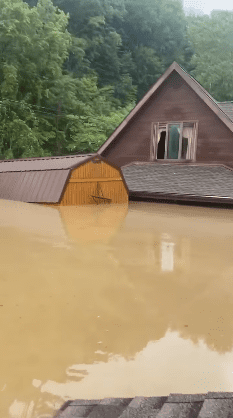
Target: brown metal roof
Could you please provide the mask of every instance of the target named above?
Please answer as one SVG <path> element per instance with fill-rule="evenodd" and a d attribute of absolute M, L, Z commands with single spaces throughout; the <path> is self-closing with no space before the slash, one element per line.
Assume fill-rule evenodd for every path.
<path fill-rule="evenodd" d="M 64 169 L 71 168 L 73 165 L 78 164 L 83 162 L 96 154 L 86 154 L 84 155 L 75 155 L 52 157 L 46 157 L 34 158 L 20 159 L 4 160 L 0 161 L 0 172 L 33 171 L 38 171 Z"/>
<path fill-rule="evenodd" d="M 92 400 L 78 400 L 66 402 L 60 410 L 55 416 L 58 418 L 76 418 L 80 417 L 95 418 L 211 418 L 228 418 L 233 417 L 233 392 L 209 392 L 202 394 L 175 394 L 171 393 L 169 396 L 147 397 L 121 398 L 111 398 Z"/>
<path fill-rule="evenodd" d="M 66 181 L 70 171 L 69 169 L 67 170 L 31 171 L 0 173 L 0 199 L 21 201 L 30 203 L 31 202 L 42 202 L 55 203 L 59 201 Z"/>
<path fill-rule="evenodd" d="M 108 162 L 102 157 L 96 154 L 87 154 L 83 155 L 77 155 L 53 157 L 48 157 L 8 160 L 4 160 L 0 161 L 0 199 L 20 201 L 31 203 L 40 203 L 44 202 L 49 203 L 58 203 L 60 200 L 64 189 L 69 178 L 71 170 L 88 161 L 97 156 L 102 160 L 119 170 L 126 188 L 128 190 L 120 168 Z"/>
<path fill-rule="evenodd" d="M 97 152 L 101 155 L 102 152 L 115 140 L 117 136 L 128 124 L 131 120 L 144 105 L 158 89 L 162 84 L 170 75 L 175 70 L 183 79 L 196 93 L 207 105 L 223 122 L 233 133 L 233 125 L 232 120 L 228 113 L 226 113 L 216 100 L 201 86 L 199 82 L 190 75 L 177 63 L 173 62 L 169 68 L 165 72 L 157 81 L 138 103 L 125 119 L 99 149 Z"/>
<path fill-rule="evenodd" d="M 35 203 L 40 203 L 44 202 L 49 203 L 57 203 L 60 199 L 70 172 L 72 168 L 87 161 L 92 158 L 95 154 L 86 154 L 84 155 L 77 155 L 53 157 L 48 157 L 8 160 L 0 161 L 0 199 L 12 200 Z"/>
<path fill-rule="evenodd" d="M 233 203 L 233 171 L 224 166 L 219 165 L 189 164 L 177 164 L 167 163 L 159 164 L 155 162 L 153 163 L 134 163 L 121 167 L 123 174 L 129 190 L 129 196 L 142 197 L 148 195 L 155 198 L 163 196 L 168 199 L 173 198 L 186 198 L 186 200 L 195 200 L 195 196 L 199 200 L 213 200 Z"/>

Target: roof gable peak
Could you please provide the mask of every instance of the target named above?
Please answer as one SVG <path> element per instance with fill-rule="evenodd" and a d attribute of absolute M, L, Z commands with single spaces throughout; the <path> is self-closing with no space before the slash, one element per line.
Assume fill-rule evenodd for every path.
<path fill-rule="evenodd" d="M 101 154 L 115 139 L 142 107 L 151 97 L 165 81 L 170 75 L 175 70 L 189 86 L 205 103 L 229 129 L 233 132 L 233 121 L 221 108 L 218 103 L 200 84 L 197 80 L 187 73 L 187 71 L 183 68 L 175 61 L 167 68 L 167 69 L 158 79 L 154 85 L 150 89 L 142 98 L 121 124 L 120 124 L 112 134 L 98 150 L 97 153 Z"/>

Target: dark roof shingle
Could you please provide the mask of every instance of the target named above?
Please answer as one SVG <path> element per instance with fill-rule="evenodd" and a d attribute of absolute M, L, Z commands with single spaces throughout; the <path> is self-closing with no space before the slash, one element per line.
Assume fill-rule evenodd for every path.
<path fill-rule="evenodd" d="M 233 200 L 233 172 L 225 167 L 216 165 L 198 165 L 165 163 L 161 164 L 155 163 L 136 163 L 121 167 L 126 182 L 130 193 L 136 194 L 142 192 L 146 192 L 152 194 L 160 194 L 178 196 L 186 196 L 187 200 L 191 196 L 202 197 L 221 198 L 227 200 Z"/>
<path fill-rule="evenodd" d="M 108 398 L 100 400 L 81 400 L 69 401 L 56 414 L 56 418 L 76 418 L 80 417 L 93 418 L 211 418 L 228 418 L 233 417 L 233 392 L 209 392 L 202 394 L 174 394 L 172 392 L 169 396 L 147 397 L 123 398 Z"/>

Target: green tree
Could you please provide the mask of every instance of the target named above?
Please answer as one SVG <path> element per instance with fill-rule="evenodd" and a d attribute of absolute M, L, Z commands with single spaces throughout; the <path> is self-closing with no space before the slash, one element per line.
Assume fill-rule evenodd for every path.
<path fill-rule="evenodd" d="M 19 0 L 0 0 L 0 49 L 1 53 L 0 70 L 0 96 L 1 104 L 0 108 L 1 128 L 1 151 L 7 158 L 33 155 L 44 156 L 43 143 L 50 141 L 54 138 L 53 129 L 47 130 L 48 127 L 52 128 L 47 120 L 37 117 L 33 109 L 33 105 L 40 105 L 46 102 L 49 94 L 49 90 L 54 77 L 59 78 L 62 74 L 61 66 L 68 54 L 68 49 L 71 42 L 71 36 L 65 29 L 68 17 L 62 11 L 58 13 L 49 0 L 41 0 L 35 8 L 29 9 L 28 5 Z M 42 126 L 46 131 L 42 133 Z"/>
<path fill-rule="evenodd" d="M 213 11 L 210 17 L 207 15 L 195 17 L 191 16 L 187 18 L 188 24 L 188 35 L 193 48 L 195 52 L 190 63 L 193 68 L 192 74 L 215 99 L 219 101 L 229 101 L 233 100 L 233 18 L 233 12 L 223 11 Z"/>
<path fill-rule="evenodd" d="M 79 76 L 84 76 L 85 74 L 98 75 L 98 85 L 101 87 L 108 85 L 114 85 L 114 96 L 120 100 L 123 106 L 129 101 L 136 90 L 136 86 L 132 82 L 132 78 L 128 68 L 133 66 L 132 57 L 122 49 L 122 45 L 121 36 L 114 27 L 116 21 L 121 22 L 126 12 L 124 5 L 124 0 L 81 0 L 77 3 L 72 0 L 55 0 L 55 4 L 70 14 L 69 24 L 68 28 L 74 39 L 80 43 L 83 42 L 83 50 L 85 50 L 85 54 L 82 61 L 83 65 L 80 71 L 79 57 L 71 52 L 65 64 L 65 68 Z"/>
<path fill-rule="evenodd" d="M 166 64 L 178 60 L 184 45 L 185 27 L 186 24 L 185 17 L 182 7 L 182 3 L 178 0 L 144 0 L 142 3 L 141 0 L 126 0 L 125 5 L 127 13 L 124 19 L 123 24 L 122 41 L 127 48 L 132 51 L 137 47 L 143 46 L 145 47 L 152 48 L 160 59 L 163 59 Z"/>
<path fill-rule="evenodd" d="M 121 107 L 120 101 L 113 96 L 114 86 L 105 86 L 98 89 L 96 76 L 90 77 L 83 77 L 82 79 L 74 78 L 67 74 L 66 83 L 62 80 L 58 80 L 53 90 L 60 93 L 64 113 L 59 122 L 59 134 L 63 153 L 86 152 L 95 152 L 129 113 L 135 105 L 134 97 L 131 97 L 131 103 L 128 103 L 125 107 Z"/>
<path fill-rule="evenodd" d="M 134 82 L 137 86 L 138 90 L 137 99 L 139 100 L 148 90 L 156 81 L 159 77 L 164 71 L 164 67 L 162 63 L 158 57 L 153 49 L 148 47 L 143 46 L 139 46 L 134 49 L 133 56 L 135 64 L 135 69 L 133 72 L 133 78 Z"/>
<path fill-rule="evenodd" d="M 9 99 L 0 100 L 0 154 L 7 159 L 15 158 L 40 157 L 47 155 L 51 155 L 44 150 L 44 143 L 51 141 L 55 138 L 55 132 L 52 125 L 46 120 L 42 118 L 38 118 L 30 105 L 23 101 L 19 102 L 11 101 Z"/>
<path fill-rule="evenodd" d="M 54 6 L 50 0 L 39 0 L 36 7 L 31 8 L 20 0 L 0 0 L 0 48 L 1 52 L 0 71 L 0 153 L 7 158 L 14 158 L 50 155 L 68 153 L 75 148 L 76 152 L 91 151 L 98 148 L 100 143 L 105 140 L 109 130 L 108 123 L 111 128 L 116 120 L 118 125 L 128 112 L 129 103 L 134 100 L 134 91 L 130 86 L 130 81 L 126 77 L 125 85 L 128 85 L 127 100 L 128 107 L 121 109 L 120 100 L 113 96 L 114 86 L 98 87 L 98 79 L 94 72 L 89 72 L 84 78 L 62 68 L 71 50 L 75 53 L 80 70 L 84 62 L 86 41 L 82 38 L 74 38 L 67 30 L 69 16 Z M 61 113 L 56 116 L 59 101 L 61 105 Z"/>

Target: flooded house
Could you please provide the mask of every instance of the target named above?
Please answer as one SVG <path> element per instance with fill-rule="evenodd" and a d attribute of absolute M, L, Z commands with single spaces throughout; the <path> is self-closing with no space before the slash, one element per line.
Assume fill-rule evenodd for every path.
<path fill-rule="evenodd" d="M 126 203 L 130 200 L 147 200 L 219 203 L 233 205 L 233 102 L 218 102 L 191 76 L 178 63 L 174 62 L 149 90 L 125 119 L 99 149 L 96 154 L 76 155 L 53 157 L 32 158 L 0 161 L 0 199 L 16 200 L 53 206 L 63 206 L 108 203 Z"/>
<path fill-rule="evenodd" d="M 144 96 L 126 118 L 99 149 L 97 153 L 121 168 L 132 198 L 141 198 L 212 202 L 227 203 L 233 204 L 233 102 L 218 102 L 191 76 L 177 63 L 173 63 Z"/>
<path fill-rule="evenodd" d="M 7 160 L 0 161 L 0 199 L 11 200 L 55 206 L 61 206 L 84 205 L 104 203 L 113 203 L 122 204 L 128 202 L 128 190 L 120 168 L 106 161 L 103 157 L 93 154 L 78 155 Z"/>

